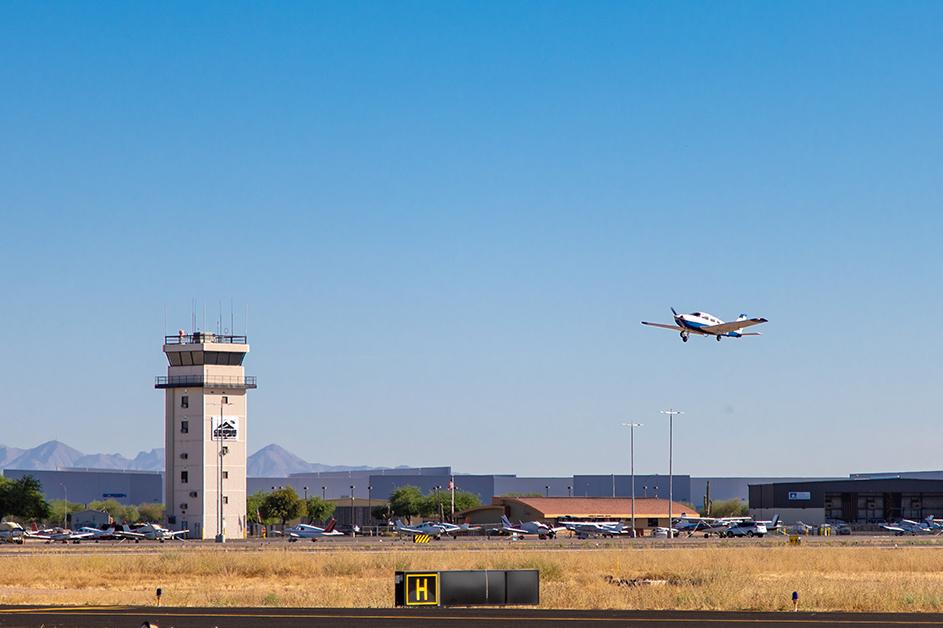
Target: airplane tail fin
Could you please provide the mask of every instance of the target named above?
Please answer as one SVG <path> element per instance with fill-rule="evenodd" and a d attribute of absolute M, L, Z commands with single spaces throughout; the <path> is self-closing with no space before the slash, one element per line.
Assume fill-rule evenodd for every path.
<path fill-rule="evenodd" d="M 510 520 L 508 519 L 506 515 L 502 515 L 501 519 L 502 523 L 505 527 L 512 527 Z"/>
<path fill-rule="evenodd" d="M 775 529 L 778 525 L 780 520 L 780 516 L 781 515 L 778 514 L 774 515 L 771 522 L 771 527 Z"/>
<path fill-rule="evenodd" d="M 336 523 L 336 519 L 332 517 L 329 521 L 324 529 L 324 532 L 331 532 L 334 530 Z"/>

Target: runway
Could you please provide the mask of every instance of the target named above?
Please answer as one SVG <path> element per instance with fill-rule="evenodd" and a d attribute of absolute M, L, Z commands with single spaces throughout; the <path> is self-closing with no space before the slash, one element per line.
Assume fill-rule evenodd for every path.
<path fill-rule="evenodd" d="M 748 625 L 787 628 L 823 628 L 827 626 L 943 626 L 943 614 L 775 613 L 639 611 L 576 611 L 490 608 L 482 609 L 350 609 L 189 608 L 93 607 L 20 607 L 2 606 L 0 610 L 0 627 L 40 627 L 48 628 L 141 626 L 145 621 L 164 628 L 243 628 L 264 626 L 287 627 L 309 626 L 324 627 L 342 625 L 346 628 L 429 626 L 509 628 L 531 628 L 561 625 L 571 628 L 611 626 L 649 627 L 686 626 L 739 627 Z"/>

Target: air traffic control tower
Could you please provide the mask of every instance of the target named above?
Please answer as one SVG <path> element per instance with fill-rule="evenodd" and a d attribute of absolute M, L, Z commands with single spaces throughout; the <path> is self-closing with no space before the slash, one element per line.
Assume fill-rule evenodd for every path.
<path fill-rule="evenodd" d="M 177 336 L 165 336 L 163 349 L 168 361 L 167 375 L 156 377 L 155 388 L 165 389 L 165 506 L 168 526 L 175 530 L 189 529 L 189 538 L 206 539 L 245 538 L 246 532 L 247 390 L 256 388 L 256 378 L 244 375 L 243 361 L 250 348 L 245 337 L 199 332 L 188 334 L 181 330 Z"/>

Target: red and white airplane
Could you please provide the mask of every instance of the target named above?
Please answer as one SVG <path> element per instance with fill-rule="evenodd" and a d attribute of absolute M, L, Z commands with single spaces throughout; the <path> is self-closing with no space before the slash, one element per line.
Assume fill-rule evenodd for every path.
<path fill-rule="evenodd" d="M 751 318 L 742 313 L 734 322 L 725 322 L 705 312 L 696 312 L 688 314 L 678 314 L 675 309 L 671 308 L 676 324 L 666 324 L 642 321 L 643 325 L 662 328 L 680 332 L 680 337 L 686 343 L 690 335 L 714 336 L 718 342 L 723 337 L 741 338 L 739 337 L 762 335 L 758 332 L 743 332 L 742 330 L 748 327 L 768 322 L 767 318 Z"/>

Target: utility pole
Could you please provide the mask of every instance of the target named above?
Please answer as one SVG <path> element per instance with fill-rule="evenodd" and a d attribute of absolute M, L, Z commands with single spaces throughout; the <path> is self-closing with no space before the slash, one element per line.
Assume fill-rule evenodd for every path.
<path fill-rule="evenodd" d="M 622 423 L 622 426 L 630 428 L 630 473 L 631 495 L 631 516 L 632 538 L 636 538 L 635 497 L 635 485 L 634 462 L 634 431 L 636 427 L 640 427 L 644 424 L 638 423 Z"/>
<path fill-rule="evenodd" d="M 673 472 L 672 466 L 673 450 L 673 416 L 683 414 L 683 411 L 671 409 L 659 411 L 669 416 L 669 473 L 668 504 L 668 538 L 672 540 L 673 536 L 672 518 L 673 494 L 672 476 Z"/>
<path fill-rule="evenodd" d="M 449 487 L 451 494 L 451 506 L 450 523 L 454 524 L 455 516 L 455 485 L 454 476 L 450 476 Z"/>

